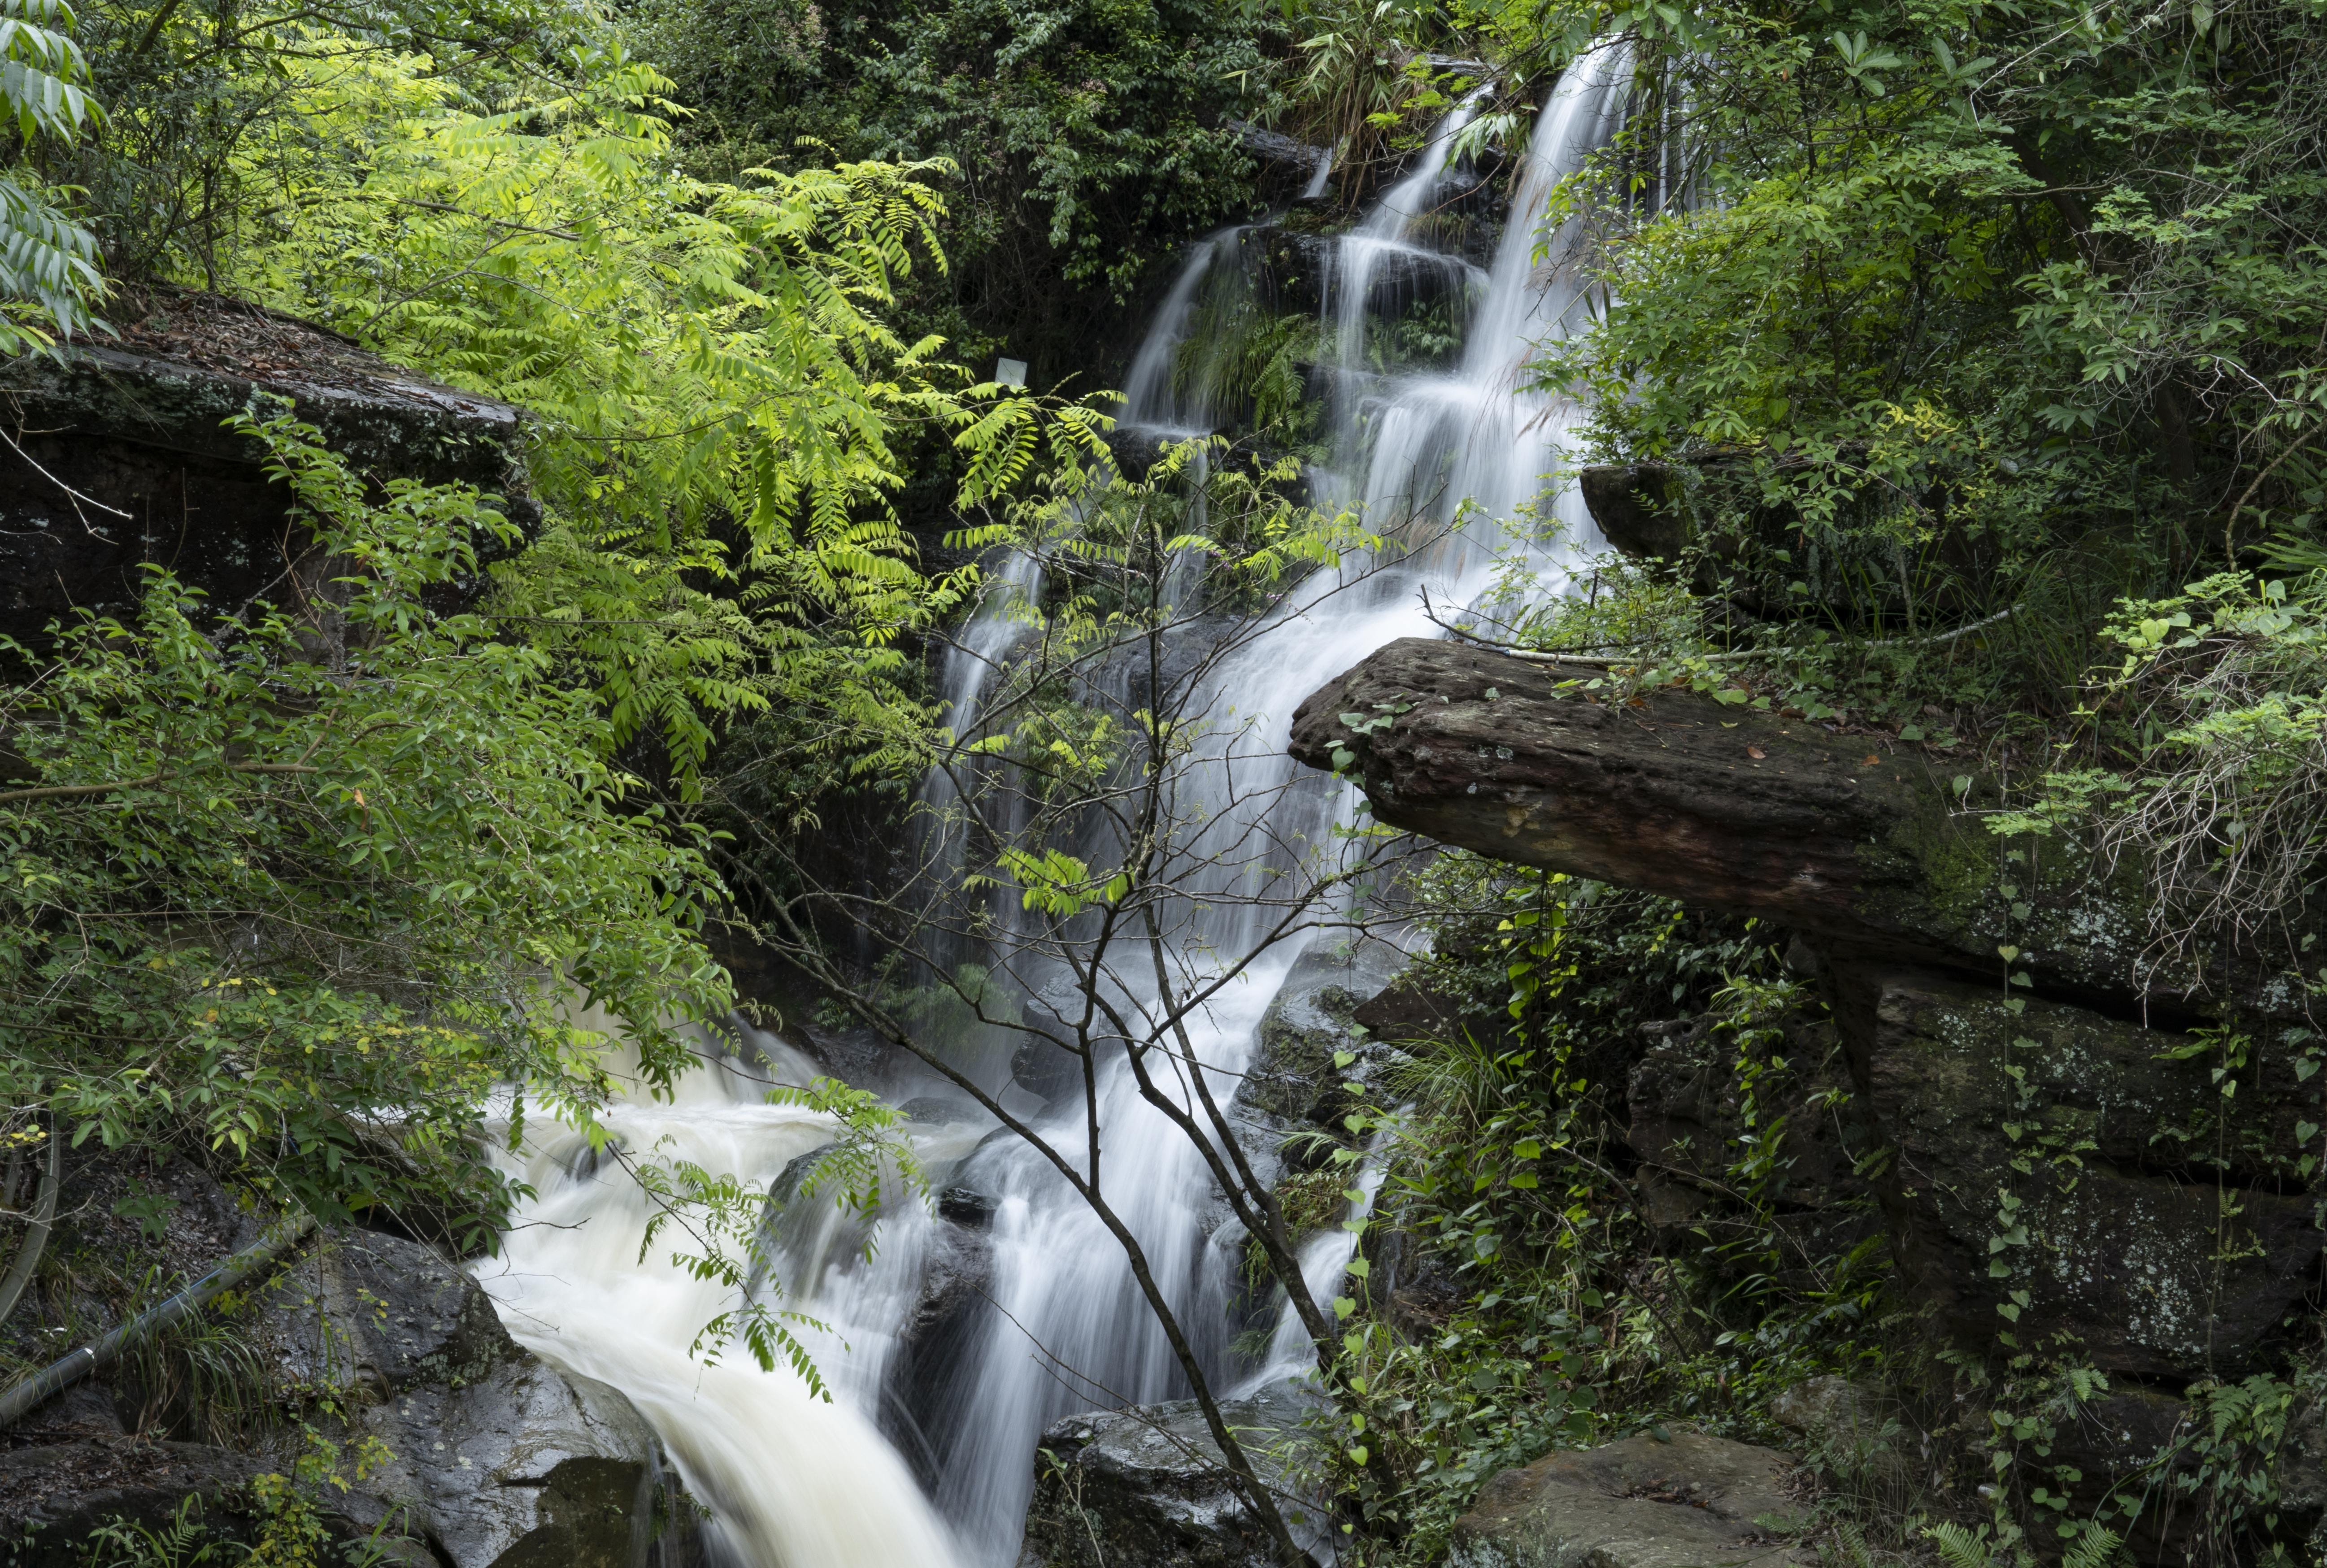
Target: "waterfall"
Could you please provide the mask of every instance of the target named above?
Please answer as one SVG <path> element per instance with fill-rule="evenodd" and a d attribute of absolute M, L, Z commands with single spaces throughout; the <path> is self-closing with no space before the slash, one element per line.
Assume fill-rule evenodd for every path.
<path fill-rule="evenodd" d="M 888 1563 L 1006 1568 L 1015 1561 L 1039 1434 L 1050 1421 L 1082 1409 L 1184 1396 L 1184 1380 L 1115 1241 L 1053 1168 L 930 1077 L 900 1070 L 873 1087 L 910 1107 L 914 1151 L 935 1181 L 982 1194 L 991 1215 L 976 1241 L 984 1282 L 941 1345 L 915 1339 L 949 1237 L 957 1229 L 909 1204 L 893 1206 L 873 1255 L 828 1202 L 788 1204 L 774 1238 L 786 1304 L 830 1326 L 807 1337 L 836 1397 L 820 1404 L 788 1369 L 762 1374 L 736 1349 L 711 1368 L 687 1357 L 694 1334 L 734 1299 L 668 1263 L 668 1246 L 640 1260 L 646 1203 L 620 1171 L 594 1169 L 581 1141 L 535 1120 L 516 1173 L 537 1189 L 483 1277 L 515 1334 L 548 1358 L 626 1390 L 661 1434 L 691 1490 L 713 1510 L 713 1549 L 734 1568 L 864 1568 Z M 1531 344 L 1583 319 L 1568 230 L 1541 231 L 1547 191 L 1612 133 L 1631 62 L 1606 46 L 1572 65 L 1547 102 L 1514 178 L 1509 220 L 1486 270 L 1433 248 L 1429 218 L 1447 182 L 1453 143 L 1480 99 L 1465 100 L 1353 233 L 1332 241 L 1323 294 L 1332 458 L 1311 475 L 1323 501 L 1360 508 L 1377 532 L 1438 542 L 1371 561 L 1363 578 L 1320 571 L 1288 592 L 1258 637 L 1220 660 L 1190 710 L 1229 716 L 1185 785 L 1192 831 L 1177 851 L 1198 891 L 1227 892 L 1271 869 L 1236 844 L 1258 827 L 1248 801 L 1266 800 L 1270 834 L 1320 845 L 1354 817 L 1350 791 L 1284 755 L 1289 716 L 1299 700 L 1389 639 L 1436 634 L 1420 597 L 1472 603 L 1487 589 L 1508 521 L 1547 539 L 1528 546 L 1551 588 L 1591 532 L 1578 504 L 1546 480 L 1560 464 L 1565 410 L 1519 385 Z M 1286 1311 L 1256 1358 L 1230 1344 L 1239 1234 L 1225 1219 L 1199 1151 L 1149 1104 L 1119 1059 L 1102 1065 L 1098 1081 L 1110 1201 L 1136 1237 L 1202 1362 L 1223 1387 L 1250 1389 L 1301 1371 L 1308 1348 Z M 664 1152 L 778 1192 L 789 1166 L 831 1137 L 820 1117 L 761 1100 L 769 1075 L 797 1082 L 811 1069 L 773 1038 L 742 1030 L 766 1069 L 723 1054 L 676 1105 L 625 1101 L 607 1119 L 627 1148 Z M 1177 371 L 1210 290 L 1241 281 L 1238 230 L 1192 246 L 1130 368 L 1124 422 L 1159 434 L 1210 433 L 1222 414 Z M 1040 591 L 1037 562 L 1012 556 L 938 674 L 951 725 L 967 736 L 987 709 L 1024 622 L 1008 605 Z M 1298 992 L 1307 957 L 1297 940 L 1261 952 L 1246 976 L 1186 1020 L 1200 1058 L 1226 1082 L 1251 1063 L 1267 1007 Z M 1431 372 L 1377 369 L 1373 340 L 1424 285 L 1462 319 L 1460 362 Z M 1179 935 L 1182 954 L 1238 959 L 1261 945 L 1260 913 L 1224 901 Z M 1315 1293 L 1331 1297 L 1351 1255 L 1346 1231 L 1308 1241 L 1301 1260 Z M 1007 1105 L 1079 1150 L 1081 1115 L 1012 1088 Z M 1200 560 L 1173 561 L 1164 594 L 1173 604 L 1200 593 Z M 921 799 L 941 808 L 953 786 L 933 775 Z M 1169 636 L 1206 637 L 1205 622 L 1180 616 Z M 1382 1172 L 1369 1162 L 1360 1185 L 1369 1204 Z M 964 866 L 930 850 L 940 875 Z"/>
<path fill-rule="evenodd" d="M 1546 530 L 1556 523 L 1566 537 L 1541 564 L 1555 570 L 1594 536 L 1578 497 L 1546 484 L 1563 451 L 1567 415 L 1555 400 L 1520 386 L 1533 344 L 1582 325 L 1582 292 L 1573 256 L 1575 225 L 1548 234 L 1539 222 L 1550 189 L 1612 135 L 1621 117 L 1631 61 L 1623 48 L 1603 45 L 1568 68 L 1541 113 L 1514 182 L 1509 218 L 1466 330 L 1460 368 L 1452 373 L 1408 375 L 1378 386 L 1349 386 L 1360 370 L 1352 345 L 1363 334 L 1367 303 L 1357 289 L 1345 290 L 1337 303 L 1336 330 L 1344 388 L 1337 398 L 1334 457 L 1319 487 L 1332 502 L 1357 510 L 1380 529 L 1409 518 L 1443 530 L 1467 501 L 1486 519 L 1532 518 Z M 1440 546 L 1456 574 L 1495 541 L 1489 528 L 1463 528 Z M 1410 211 L 1426 208 L 1428 197 L 1408 193 L 1400 198 Z M 1365 266 L 1378 266 L 1378 253 L 1360 252 Z M 1395 243 L 1370 236 L 1362 245 Z"/>

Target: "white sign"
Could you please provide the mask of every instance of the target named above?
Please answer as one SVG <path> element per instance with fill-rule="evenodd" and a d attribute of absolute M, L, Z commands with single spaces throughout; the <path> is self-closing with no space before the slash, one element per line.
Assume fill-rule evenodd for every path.
<path fill-rule="evenodd" d="M 1027 362 L 1021 360 L 1001 357 L 997 361 L 993 380 L 1001 385 L 1023 388 L 1026 384 Z"/>

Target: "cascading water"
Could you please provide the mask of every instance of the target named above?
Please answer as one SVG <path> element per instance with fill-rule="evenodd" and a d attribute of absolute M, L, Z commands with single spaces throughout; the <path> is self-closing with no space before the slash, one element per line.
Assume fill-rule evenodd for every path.
<path fill-rule="evenodd" d="M 1583 155 L 1608 141 L 1621 115 L 1630 56 L 1620 47 L 1603 47 L 1570 66 L 1543 110 L 1515 181 L 1509 220 L 1463 339 L 1461 364 L 1453 373 L 1412 375 L 1341 391 L 1332 470 L 1320 477 L 1327 496 L 1381 526 L 1409 518 L 1448 526 L 1467 501 L 1485 520 L 1534 519 L 1539 533 L 1563 533 L 1571 548 L 1589 537 L 1590 522 L 1572 491 L 1554 492 L 1547 481 L 1559 461 L 1565 427 L 1564 411 L 1554 399 L 1520 385 L 1533 345 L 1581 325 L 1582 289 L 1572 261 L 1575 224 L 1547 234 L 1537 221 L 1554 183 L 1574 172 Z M 1356 372 L 1366 305 L 1347 305 L 1338 331 L 1344 378 Z M 1446 539 L 1454 558 L 1440 564 L 1459 575 L 1481 548 L 1495 545 L 1490 528 L 1463 528 Z"/>
<path fill-rule="evenodd" d="M 789 1370 L 761 1374 L 734 1351 L 717 1367 L 689 1358 L 694 1336 L 735 1296 L 640 1250 L 648 1207 L 621 1171 L 595 1169 L 579 1138 L 534 1133 L 519 1173 L 537 1189 L 484 1278 L 514 1333 L 548 1358 L 624 1389 L 659 1430 L 691 1490 L 714 1511 L 710 1545 L 739 1568 L 1008 1567 L 1015 1559 L 1040 1432 L 1075 1410 L 1184 1395 L 1183 1377 L 1113 1239 L 1054 1169 L 929 1074 L 869 1086 L 912 1107 L 915 1153 L 937 1185 L 969 1187 L 991 1204 L 985 1293 L 941 1354 L 911 1340 L 949 1229 L 911 1204 L 893 1206 L 874 1254 L 828 1201 L 787 1203 L 773 1237 L 787 1305 L 831 1326 L 807 1338 L 836 1399 L 819 1404 Z M 1564 522 L 1568 543 L 1537 547 L 1553 580 L 1589 523 L 1545 478 L 1559 462 L 1561 409 L 1519 384 L 1531 342 L 1576 324 L 1579 291 L 1563 254 L 1571 234 L 1538 232 L 1547 190 L 1611 134 L 1630 62 L 1605 47 L 1573 65 L 1545 108 L 1513 184 L 1509 222 L 1486 272 L 1429 247 L 1429 219 L 1473 100 L 1454 112 L 1406 175 L 1333 251 L 1325 297 L 1333 459 L 1311 480 L 1322 498 L 1357 508 L 1384 535 L 1453 521 L 1466 497 L 1480 516 L 1432 546 L 1374 562 L 1356 593 L 1325 572 L 1290 593 L 1258 637 L 1218 662 L 1190 711 L 1238 715 L 1190 779 L 1188 864 L 1201 868 L 1252 826 L 1248 801 L 1265 800 L 1280 836 L 1323 844 L 1351 812 L 1346 789 L 1318 774 L 1301 779 L 1284 751 L 1288 717 L 1300 698 L 1389 639 L 1434 633 L 1420 591 L 1459 604 L 1480 596 L 1508 519 Z M 1200 1151 L 1141 1097 L 1118 1059 L 1098 1080 L 1110 1196 L 1218 1386 L 1248 1391 L 1302 1371 L 1309 1349 L 1287 1312 L 1259 1357 L 1239 1357 L 1229 1341 L 1237 1227 L 1224 1224 Z M 764 1078 L 723 1055 L 677 1105 L 626 1102 L 609 1119 L 628 1149 L 661 1151 L 778 1192 L 797 1160 L 830 1140 L 829 1124 L 809 1111 L 764 1104 Z M 1132 366 L 1123 424 L 1164 437 L 1210 433 L 1222 413 L 1179 369 L 1207 291 L 1232 271 L 1236 230 L 1193 247 Z M 1458 280 L 1467 322 L 1459 364 L 1434 373 L 1385 374 L 1369 361 L 1367 333 L 1381 325 L 1385 262 Z M 1040 577 L 1033 560 L 1014 556 L 939 674 L 953 725 L 966 734 L 989 703 Z M 1300 943 L 1264 951 L 1245 980 L 1187 1018 L 1197 1056 L 1229 1082 L 1253 1057 L 1262 1015 L 1302 966 Z M 1223 903 L 1183 945 L 1230 960 L 1257 947 L 1259 915 Z M 1301 1261 L 1316 1293 L 1332 1295 L 1352 1242 L 1338 1229 L 1308 1243 Z M 771 1037 L 752 1036 L 776 1078 L 803 1083 L 812 1069 Z M 1015 1089 L 1036 1125 L 1079 1146 L 1080 1108 L 1039 1111 Z M 1250 860 L 1220 854 L 1208 892 L 1257 871 Z M 942 807 L 951 785 L 932 778 L 923 804 Z M 1192 618 L 1171 635 L 1208 636 Z M 1166 597 L 1194 591 L 1184 574 Z"/>

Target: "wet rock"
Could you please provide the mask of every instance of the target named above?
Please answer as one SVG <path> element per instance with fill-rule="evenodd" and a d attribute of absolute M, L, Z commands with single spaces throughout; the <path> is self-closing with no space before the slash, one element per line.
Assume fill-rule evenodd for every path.
<path fill-rule="evenodd" d="M 1194 1401 L 1065 1417 L 1046 1430 L 1036 1461 L 1036 1489 L 1030 1509 L 1021 1568 L 1257 1568 L 1275 1562 L 1267 1536 L 1234 1491 L 1226 1465 Z M 1287 1386 L 1220 1407 L 1257 1475 L 1273 1489 L 1297 1538 L 1322 1539 L 1325 1520 L 1288 1480 L 1313 1442 L 1304 1425 L 1310 1404 Z"/>
<path fill-rule="evenodd" d="M 1071 1053 L 1040 1039 L 1029 1039 L 1018 1047 L 1012 1059 L 1012 1080 L 1026 1091 L 1048 1101 L 1082 1081 L 1082 1060 Z"/>
<path fill-rule="evenodd" d="M 62 1436 L 76 1438 L 128 1436 L 113 1389 L 102 1383 L 84 1382 L 74 1385 L 28 1414 L 23 1425 L 40 1427 Z"/>
<path fill-rule="evenodd" d="M 933 1125 L 941 1125 L 981 1118 L 983 1114 L 971 1102 L 941 1096 L 919 1096 L 902 1102 L 896 1109 L 909 1122 Z"/>
<path fill-rule="evenodd" d="M 333 1233 L 256 1294 L 248 1330 L 287 1386 L 337 1394 L 354 1406 L 338 1438 L 345 1450 L 371 1439 L 388 1455 L 341 1506 L 358 1525 L 424 1538 L 447 1568 L 629 1568 L 640 1559 L 652 1516 L 658 1461 L 653 1432 L 619 1390 L 552 1367 L 514 1342 L 477 1282 L 419 1243 L 371 1233 Z"/>
<path fill-rule="evenodd" d="M 1611 546 L 1625 555 L 1636 558 L 1677 561 L 1696 533 L 1684 489 L 1671 471 L 1659 465 L 1591 465 L 1580 471 L 1577 482 L 1590 515 Z"/>
<path fill-rule="evenodd" d="M 1330 150 L 1245 121 L 1230 119 L 1223 122 L 1224 127 L 1235 133 L 1246 151 L 1264 165 L 1264 185 L 1301 187 L 1330 155 Z"/>
<path fill-rule="evenodd" d="M 993 1275 L 993 1243 L 984 1231 L 949 1222 L 933 1227 L 923 1268 L 921 1293 L 900 1332 L 900 1341 L 910 1348 L 934 1347 L 944 1341 L 984 1304 Z"/>
<path fill-rule="evenodd" d="M 1411 971 L 1353 1010 L 1351 1022 L 1367 1031 L 1371 1038 L 1404 1047 L 1457 1036 L 1463 1023 L 1459 1001 L 1416 982 L 1416 973 Z"/>
<path fill-rule="evenodd" d="M 803 1186 L 824 1161 L 837 1150 L 838 1143 L 825 1143 L 794 1157 L 787 1162 L 770 1190 L 772 1206 L 780 1209 L 792 1202 Z"/>
<path fill-rule="evenodd" d="M 248 1481 L 268 1468 L 253 1457 L 199 1444 L 84 1442 L 15 1451 L 0 1456 L 0 1539 L 23 1543 L 12 1556 L 20 1568 L 77 1562 L 85 1554 L 89 1534 L 117 1517 L 151 1528 L 165 1528 L 189 1498 L 203 1517 L 224 1526 Z"/>
<path fill-rule="evenodd" d="M 371 1490 L 409 1502 L 430 1544 L 450 1568 L 630 1568 L 642 1561 L 653 1517 L 656 1446 L 652 1430 L 621 1392 L 595 1380 L 565 1373 L 521 1350 L 493 1364 L 480 1379 L 455 1386 L 434 1384 L 412 1387 L 364 1414 L 364 1426 L 397 1456 L 367 1479 Z"/>
<path fill-rule="evenodd" d="M 1862 1182 L 1873 1187 L 1902 1285 L 1963 1346 L 1987 1356 L 2068 1336 L 2085 1360 L 2110 1375 L 2170 1385 L 2268 1369 L 2310 1321 L 2323 1238 L 2316 1222 L 2316 1174 L 2297 1159 L 2323 1117 L 2301 1003 L 2273 963 L 2135 970 L 2147 910 L 2131 858 L 2105 873 L 2058 840 L 2038 860 L 2008 862 L 1975 812 L 1989 785 L 1870 733 L 1848 734 L 1677 692 L 1648 693 L 1621 709 L 1592 701 L 1582 685 L 1600 673 L 1410 639 L 1390 644 L 1303 704 L 1293 726 L 1294 755 L 1360 773 L 1378 817 L 1489 854 L 1783 921 L 1797 933 L 1797 960 L 1831 1005 L 1841 1050 L 1790 1038 L 1786 1054 L 1818 1115 L 1789 1115 L 1783 1190 L 1771 1195 L 1779 1229 L 1829 1254 L 1852 1241 Z M 1659 1033 L 1631 1076 L 1631 1134 L 1652 1220 L 1674 1234 L 1718 1224 L 1736 1106 L 1728 1070 L 1681 1032 Z M 2235 1014 L 2242 1041 L 2235 1073 L 2186 1025 Z"/>
<path fill-rule="evenodd" d="M 1915 1493 L 1939 1479 L 1918 1464 L 1918 1455 L 1929 1453 L 1928 1436 L 1910 1431 L 1902 1407 L 1886 1390 L 1872 1383 L 1827 1375 L 1811 1378 L 1779 1394 L 1767 1407 L 1773 1421 L 1804 1436 L 1806 1461 L 1822 1477 L 1838 1477 L 1863 1497 L 1871 1495 L 1905 1508 Z"/>
<path fill-rule="evenodd" d="M 975 1230 L 989 1228 L 998 1201 L 990 1196 L 966 1187 L 948 1187 L 939 1193 L 936 1202 L 939 1218 Z"/>
<path fill-rule="evenodd" d="M 425 1246 L 405 1238 L 364 1232 L 341 1232 L 306 1250 L 257 1295 L 250 1335 L 272 1357 L 278 1380 L 290 1386 L 329 1390 L 358 1386 L 376 1401 L 426 1383 L 463 1384 L 483 1377 L 496 1361 L 525 1355 L 509 1336 L 489 1299 L 472 1279 Z"/>
<path fill-rule="evenodd" d="M 1264 309 L 1276 313 L 1322 311 L 1328 280 L 1335 254 L 1335 240 L 1326 236 L 1295 228 L 1270 225 L 1248 229 L 1236 235 L 1236 261 L 1252 280 L 1256 302 Z"/>
<path fill-rule="evenodd" d="M 1817 1558 L 1787 1544 L 1786 1531 L 1808 1511 L 1790 1502 L 1781 1489 L 1790 1455 L 1700 1434 L 1681 1433 L 1664 1443 L 1644 1435 L 1586 1451 L 1556 1453 L 1532 1465 L 1502 1472 L 1487 1482 L 1473 1510 L 1455 1523 L 1451 1563 L 1460 1568 L 1683 1568 L 1716 1562 L 1727 1568 L 1774 1568 L 1815 1563 Z"/>

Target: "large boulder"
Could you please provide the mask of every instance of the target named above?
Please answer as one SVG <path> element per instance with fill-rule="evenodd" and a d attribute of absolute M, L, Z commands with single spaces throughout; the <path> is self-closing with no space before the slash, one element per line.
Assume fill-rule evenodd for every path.
<path fill-rule="evenodd" d="M 1268 1537 L 1231 1485 L 1230 1473 L 1195 1401 L 1182 1402 L 1067 1416 L 1046 1430 L 1036 1461 L 1036 1488 L 1030 1509 L 1021 1568 L 1269 1568 L 1276 1563 Z M 1315 1453 L 1306 1420 L 1313 1406 L 1288 1385 L 1221 1405 L 1222 1415 L 1300 1540 L 1321 1540 L 1326 1531 L 1322 1511 L 1302 1496 L 1296 1477 Z"/>
<path fill-rule="evenodd" d="M 654 1433 L 621 1391 L 521 1353 L 495 1362 L 483 1377 L 459 1386 L 434 1384 L 409 1390 L 367 1414 L 365 1429 L 397 1457 L 369 1476 L 368 1487 L 407 1507 L 435 1554 L 451 1568 L 631 1568 L 643 1563 L 651 1531 L 658 1467 Z"/>
<path fill-rule="evenodd" d="M 381 1499 L 364 1522 L 394 1514 L 390 1528 L 424 1539 L 448 1568 L 624 1568 L 643 1559 L 659 1466 L 653 1431 L 618 1389 L 554 1367 L 513 1341 L 481 1286 L 425 1246 L 393 1236 L 341 1232 L 308 1251 L 260 1296 L 255 1326 L 286 1383 L 316 1393 L 341 1390 L 353 1408 L 344 1442 L 375 1442 L 389 1457 L 369 1467 L 363 1489 Z"/>
<path fill-rule="evenodd" d="M 1681 1432 L 1664 1441 L 1643 1435 L 1586 1451 L 1557 1452 L 1525 1468 L 1503 1471 L 1487 1483 L 1472 1511 L 1455 1523 L 1451 1563 L 1457 1568 L 1790 1568 L 1817 1563 L 1816 1557 L 1789 1544 L 1789 1531 L 1808 1520 L 1810 1510 L 1788 1499 L 1782 1488 L 1790 1455 L 1706 1435 Z"/>

